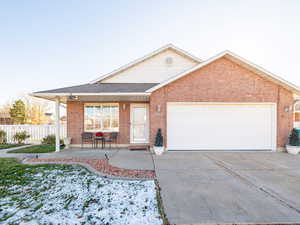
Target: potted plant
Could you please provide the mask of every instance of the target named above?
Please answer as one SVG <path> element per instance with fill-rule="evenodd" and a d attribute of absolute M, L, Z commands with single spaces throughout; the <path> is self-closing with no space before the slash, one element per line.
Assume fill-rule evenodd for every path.
<path fill-rule="evenodd" d="M 300 150 L 300 146 L 298 145 L 300 145 L 299 134 L 297 130 L 298 129 L 293 128 L 293 129 L 290 136 L 289 137 L 289 144 L 286 145 L 287 152 L 291 154 L 295 154 L 294 155 L 298 154 Z"/>
<path fill-rule="evenodd" d="M 72 138 L 71 137 L 67 137 L 63 139 L 65 145 L 65 149 L 69 149 L 70 147 L 71 142 Z"/>
<path fill-rule="evenodd" d="M 161 133 L 161 128 L 159 128 L 156 135 L 155 142 L 153 149 L 154 149 L 154 153 L 157 155 L 162 155 L 164 151 L 163 140 L 162 131 Z"/>

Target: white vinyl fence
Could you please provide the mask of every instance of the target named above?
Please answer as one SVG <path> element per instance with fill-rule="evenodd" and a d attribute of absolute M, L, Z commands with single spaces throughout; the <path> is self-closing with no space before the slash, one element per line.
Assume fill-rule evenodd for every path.
<path fill-rule="evenodd" d="M 7 141 L 8 143 L 12 143 L 14 142 L 13 137 L 16 133 L 22 131 L 26 131 L 30 136 L 31 137 L 27 139 L 25 143 L 40 143 L 44 137 L 48 136 L 49 135 L 55 135 L 55 125 L 0 125 L 0 130 L 2 130 L 6 132 L 7 136 Z M 67 135 L 67 131 L 66 124 L 62 124 L 60 127 L 60 134 L 61 138 L 65 138 Z"/>

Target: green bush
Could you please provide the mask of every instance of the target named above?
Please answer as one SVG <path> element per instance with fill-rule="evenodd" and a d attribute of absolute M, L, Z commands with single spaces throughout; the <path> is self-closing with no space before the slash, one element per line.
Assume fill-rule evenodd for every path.
<path fill-rule="evenodd" d="M 293 129 L 290 136 L 289 137 L 289 144 L 292 146 L 298 146 L 300 145 L 299 136 L 297 129 L 293 128 Z"/>
<path fill-rule="evenodd" d="M 56 136 L 54 135 L 49 135 L 45 137 L 44 137 L 42 141 L 42 145 L 43 144 L 55 145 L 56 143 L 55 144 L 56 140 Z M 60 145 L 63 145 L 64 144 L 62 139 L 61 141 L 60 139 Z"/>
<path fill-rule="evenodd" d="M 20 131 L 22 132 L 18 132 L 14 135 L 13 139 L 19 144 L 23 144 L 24 143 L 26 139 L 30 137 L 30 135 L 28 135 L 26 131 Z"/>
<path fill-rule="evenodd" d="M 1 130 L 0 131 L 0 144 L 5 144 L 7 141 L 7 135 L 5 131 Z"/>

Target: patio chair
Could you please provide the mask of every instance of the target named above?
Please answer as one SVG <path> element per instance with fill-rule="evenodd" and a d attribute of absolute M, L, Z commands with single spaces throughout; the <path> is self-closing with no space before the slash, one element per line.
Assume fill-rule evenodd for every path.
<path fill-rule="evenodd" d="M 102 149 L 104 148 L 105 144 L 105 140 L 104 133 L 102 132 L 99 132 L 95 133 L 94 141 L 95 147 L 96 148 L 98 148 L 98 142 L 101 141 L 102 145 Z"/>
<path fill-rule="evenodd" d="M 81 148 L 83 148 L 84 143 L 92 143 L 92 147 L 94 147 L 94 137 L 93 133 L 89 132 L 83 132 L 81 135 Z"/>
<path fill-rule="evenodd" d="M 110 148 L 111 150 L 111 147 L 112 143 L 117 144 L 118 132 L 112 132 L 110 133 L 109 134 L 109 135 L 107 139 L 105 139 L 105 143 L 109 143 Z"/>

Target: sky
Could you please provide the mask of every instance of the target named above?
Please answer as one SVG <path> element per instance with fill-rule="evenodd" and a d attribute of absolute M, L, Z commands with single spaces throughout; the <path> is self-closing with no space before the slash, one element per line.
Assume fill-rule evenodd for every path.
<path fill-rule="evenodd" d="M 218 53 L 227 49 L 259 65 L 277 75 L 300 86 L 299 60 L 300 44 L 300 1 L 294 0 L 279 1 L 233 0 L 220 1 L 190 0 L 136 0 L 109 1 L 99 0 L 70 0 L 66 1 L 56 0 L 47 1 L 25 0 L 13 0 L 0 2 L 0 105 L 18 98 L 23 94 L 44 90 L 86 83 L 121 66 L 147 54 L 169 43 L 173 44 L 204 60 Z"/>

